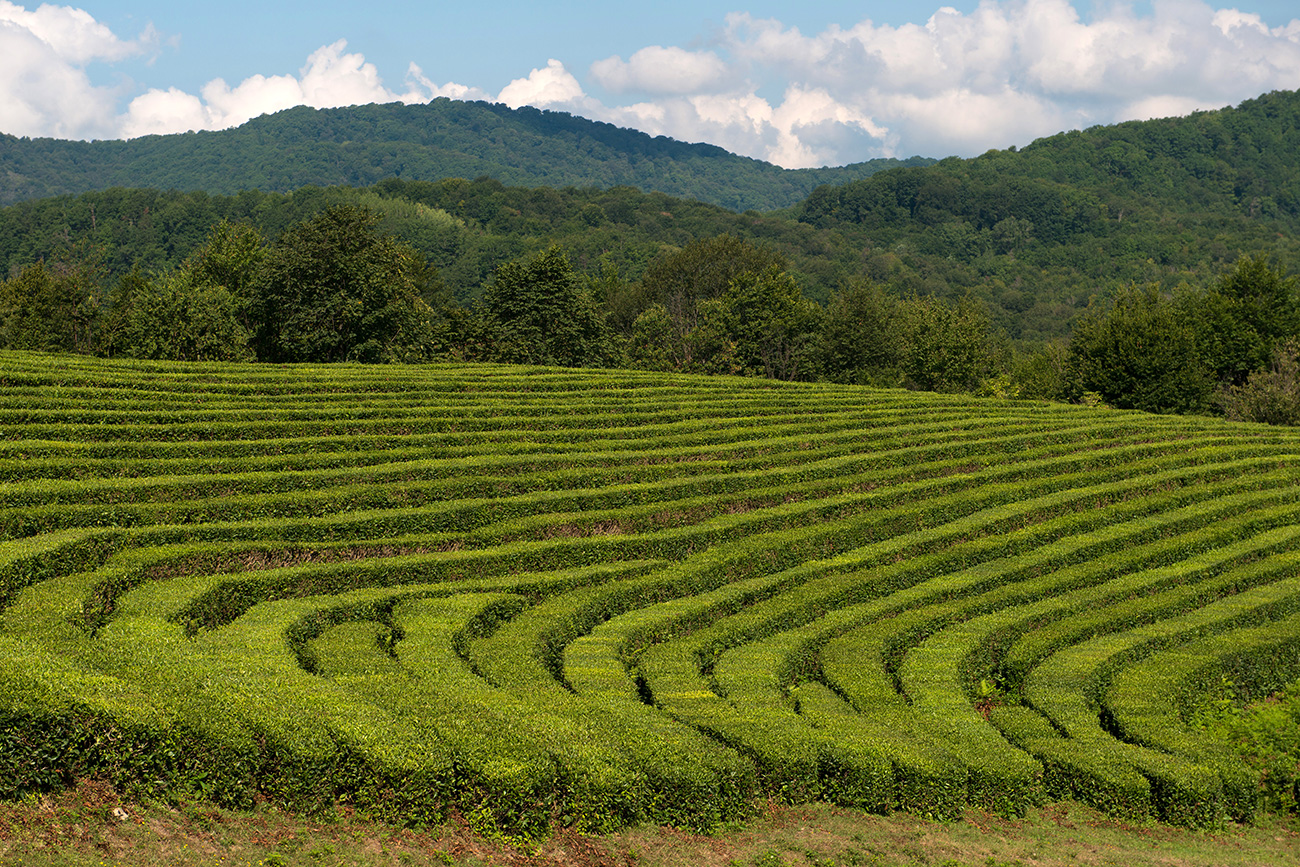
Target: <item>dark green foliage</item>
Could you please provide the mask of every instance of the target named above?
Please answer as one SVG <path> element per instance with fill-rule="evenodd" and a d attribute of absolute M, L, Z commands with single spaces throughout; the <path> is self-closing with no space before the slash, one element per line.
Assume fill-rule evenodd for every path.
<path fill-rule="evenodd" d="M 840 168 L 787 170 L 708 145 L 688 144 L 558 112 L 438 98 L 423 105 L 366 105 L 322 110 L 300 107 L 256 118 L 233 130 L 139 137 L 130 141 L 77 142 L 0 136 L 0 204 L 114 186 L 151 187 L 231 195 L 249 189 L 286 192 L 307 185 L 368 185 L 392 176 L 421 181 L 489 176 L 514 185 L 634 186 L 714 202 L 737 211 L 791 207 L 818 185 L 853 180 L 893 166 L 930 163 L 918 156 L 906 161 L 879 159 Z M 587 211 L 587 223 L 599 222 L 598 212 Z"/>
<path fill-rule="evenodd" d="M 252 285 L 267 254 L 263 239 L 256 228 L 223 220 L 212 228 L 206 243 L 177 268 L 164 275 L 148 278 L 138 266 L 120 278 L 109 300 L 109 309 L 97 348 L 101 354 L 165 360 L 222 361 L 251 360 L 249 310 L 252 299 Z"/>
<path fill-rule="evenodd" d="M 930 296 L 898 300 L 873 283 L 855 285 L 832 296 L 820 335 L 819 358 L 822 374 L 831 381 L 894 387 L 901 385 L 920 390 L 949 392 L 972 391 L 997 370 L 994 340 L 984 315 L 976 305 L 966 300 L 955 304 Z"/>
<path fill-rule="evenodd" d="M 932 297 L 910 299 L 904 302 L 894 326 L 903 332 L 902 372 L 909 387 L 930 391 L 951 392 L 972 391 L 995 369 L 992 340 L 985 317 L 976 306 L 964 301 L 954 305 Z"/>
<path fill-rule="evenodd" d="M 1280 425 L 1300 425 L 1300 347 L 1293 338 L 1274 350 L 1271 368 L 1251 373 L 1244 384 L 1229 387 L 1222 397 L 1225 415 L 1230 419 Z"/>
<path fill-rule="evenodd" d="M 1191 296 L 1183 301 L 1188 316 L 1195 323 L 1198 351 L 1206 365 L 1221 383 L 1240 385 L 1251 372 L 1264 369 L 1285 340 L 1300 338 L 1300 297 L 1297 278 L 1286 276 L 1283 269 L 1262 258 L 1244 256 L 1203 295 Z"/>
<path fill-rule="evenodd" d="M 255 346 L 259 359 L 275 362 L 324 361 L 417 361 L 428 357 L 433 350 L 432 312 L 421 296 L 426 271 L 415 250 L 375 231 L 376 216 L 362 209 L 340 205 L 286 231 L 270 249 L 251 286 Z"/>
<path fill-rule="evenodd" d="M 79 250 L 48 263 L 40 261 L 24 267 L 0 285 L 0 347 L 59 352 L 90 352 L 96 345 L 102 295 L 102 272 L 96 256 Z"/>
<path fill-rule="evenodd" d="M 1067 349 L 1059 343 L 1049 343 L 1033 350 L 1013 353 L 1010 364 L 1010 381 L 1016 397 L 1032 400 L 1059 400 L 1068 392 L 1067 368 Z"/>
<path fill-rule="evenodd" d="M 122 189 L 22 203 L 0 212 L 0 257 L 11 275 L 0 296 L 0 342 L 11 347 L 167 358 L 245 358 L 248 333 L 260 358 L 271 360 L 424 360 L 441 357 L 586 364 L 630 363 L 648 369 L 839 381 L 1018 397 L 1100 401 L 1159 412 L 1216 411 L 1300 329 L 1300 298 L 1283 265 L 1300 225 L 1294 175 L 1296 94 L 1274 93 L 1223 111 L 1070 133 L 974 159 L 902 168 L 810 195 L 795 220 L 641 192 L 594 173 L 582 188 L 513 188 L 472 161 L 459 164 L 468 178 L 417 179 L 418 150 L 392 149 L 372 169 L 402 170 L 368 188 L 296 186 L 292 195 L 245 190 L 233 196 Z M 267 165 L 309 161 L 319 149 L 364 141 L 365 120 L 380 122 L 381 136 L 445 142 L 464 139 L 463 121 L 497 150 L 544 161 L 551 150 L 520 148 L 537 140 L 595 155 L 602 165 L 729 160 L 725 154 L 544 112 L 439 101 L 430 106 L 373 106 L 328 112 L 299 109 L 228 132 L 256 151 L 249 130 L 285 146 Z M 335 210 L 366 211 L 375 249 L 307 239 Z M 531 300 L 516 291 L 558 243 L 565 251 L 571 277 L 538 279 Z M 221 134 L 140 140 L 155 162 L 178 140 L 216 145 Z M 1063 337 L 1075 316 L 1081 317 L 1067 358 L 1040 350 L 1042 337 Z M 471 310 L 485 290 L 510 299 Z M 1080 314 L 1085 297 L 1113 298 Z M 356 184 L 345 165 L 336 181 Z M 125 143 L 91 143 L 121 153 Z"/>
<path fill-rule="evenodd" d="M 726 234 L 694 242 L 661 258 L 648 269 L 633 299 L 619 307 L 619 311 L 641 311 L 631 326 L 630 356 L 635 365 L 649 369 L 715 373 L 741 373 L 781 379 L 810 379 L 816 374 L 816 336 L 822 325 L 822 310 L 804 296 L 796 280 L 787 271 L 787 259 L 776 250 Z"/>
<path fill-rule="evenodd" d="M 196 285 L 225 288 L 236 299 L 245 304 L 250 302 L 253 282 L 267 254 L 264 238 L 257 229 L 246 223 L 234 223 L 224 219 L 212 227 L 206 242 L 184 263 Z"/>
<path fill-rule="evenodd" d="M 969 160 L 948 159 L 932 166 L 902 169 L 814 192 L 799 209 L 799 218 L 813 226 L 840 231 L 859 245 L 868 275 L 920 293 L 970 291 L 989 305 L 990 319 L 1017 340 L 1063 336 L 1093 291 L 1115 291 L 1127 284 L 1156 282 L 1167 292 L 1190 278 L 1203 283 L 1242 253 L 1295 257 L 1300 215 L 1300 134 L 1300 92 L 1273 92 L 1225 110 L 1064 133 Z"/>
<path fill-rule="evenodd" d="M 486 360 L 511 363 L 551 364 L 572 367 L 613 365 L 614 353 L 610 332 L 562 250 L 553 247 L 525 262 L 513 262 L 500 266 L 485 289 L 482 304 L 485 319 L 483 330 L 485 346 L 474 353 Z"/>
<path fill-rule="evenodd" d="M 815 373 L 814 347 L 822 318 L 821 308 L 804 297 L 797 283 L 787 272 L 775 265 L 756 273 L 747 272 L 733 280 L 721 298 L 735 349 L 735 357 L 743 373 L 781 380 L 810 379 Z"/>
<path fill-rule="evenodd" d="M 1172 301 L 1161 294 L 1155 286 L 1132 286 L 1117 294 L 1108 305 L 1095 302 L 1076 323 L 1066 361 L 1074 397 L 1092 391 L 1113 407 L 1160 413 L 1198 412 L 1208 406 L 1214 382 L 1198 351 L 1195 330 Z"/>
<path fill-rule="evenodd" d="M 696 240 L 679 250 L 662 257 L 649 267 L 641 281 L 641 297 L 645 305 L 662 304 L 668 309 L 681 330 L 687 330 L 695 324 L 694 307 L 698 302 L 721 298 L 738 279 L 752 279 L 772 269 L 783 270 L 789 267 L 786 257 L 766 245 L 756 244 L 729 234 Z"/>
<path fill-rule="evenodd" d="M 123 278 L 112 300 L 115 308 L 120 308 L 120 329 L 114 336 L 111 353 L 146 359 L 190 361 L 231 361 L 252 360 L 249 330 L 241 323 L 246 307 L 235 294 L 224 286 L 199 283 L 196 275 L 187 268 L 150 280 L 133 279 L 130 275 Z"/>
<path fill-rule="evenodd" d="M 901 315 L 899 300 L 873 281 L 858 282 L 832 295 L 827 308 L 819 348 L 819 362 L 822 373 L 831 381 L 864 385 L 893 386 L 900 384 L 905 337 L 898 325 Z"/>
<path fill-rule="evenodd" d="M 254 228 L 272 242 L 289 227 L 336 205 L 362 206 L 378 216 L 377 230 L 405 242 L 429 259 L 452 298 L 464 305 L 479 297 L 494 270 L 504 263 L 540 253 L 553 244 L 562 245 L 578 273 L 600 281 L 611 266 L 622 283 L 637 282 L 654 262 L 698 240 L 727 234 L 752 244 L 762 243 L 787 256 L 810 298 L 825 299 L 854 251 L 828 249 L 823 234 L 781 217 L 737 214 L 717 206 L 624 187 L 548 190 L 508 187 L 487 177 L 473 181 L 449 179 L 435 183 L 389 179 L 366 189 L 301 187 L 291 195 L 247 191 L 231 196 L 133 190 L 116 190 L 28 202 L 0 209 L 0 269 L 60 257 L 69 237 L 97 245 L 111 276 L 123 275 L 138 265 L 144 273 L 167 272 L 195 253 L 221 221 Z M 611 325 L 625 334 L 646 304 L 635 285 L 603 289 L 595 298 L 609 313 Z M 581 215 L 589 205 L 605 210 L 609 221 L 593 229 Z"/>
<path fill-rule="evenodd" d="M 1249 768 L 1258 787 L 1258 793 L 1265 809 L 1292 814 L 1300 813 L 1300 681 L 1294 681 L 1278 689 L 1275 684 L 1251 690 L 1251 686 L 1263 685 L 1240 683 L 1223 676 L 1221 683 L 1212 685 L 1204 694 L 1197 696 L 1190 714 L 1190 724 L 1201 734 L 1235 753 Z M 1288 657 L 1281 669 L 1298 651 L 1293 642 L 1288 646 L 1268 648 L 1272 653 Z M 1257 668 L 1267 669 L 1269 661 L 1266 657 Z M 1241 700 L 1242 693 L 1251 697 L 1246 703 Z M 1242 660 L 1233 660 L 1240 667 Z"/>

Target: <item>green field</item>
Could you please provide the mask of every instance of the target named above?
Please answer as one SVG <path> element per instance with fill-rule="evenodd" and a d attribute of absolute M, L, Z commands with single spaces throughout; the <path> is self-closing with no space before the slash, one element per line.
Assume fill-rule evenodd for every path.
<path fill-rule="evenodd" d="M 0 799 L 56 789 L 93 777 L 145 798 L 200 798 L 237 809 L 265 801 L 306 815 L 346 807 L 398 825 L 440 823 L 453 809 L 480 832 L 532 839 L 560 826 L 602 833 L 645 822 L 706 831 L 748 817 L 762 800 L 951 819 L 971 807 L 1014 817 L 1050 799 L 1073 798 L 1120 818 L 1202 827 L 1255 817 L 1258 782 L 1233 754 L 1186 723 L 1198 699 L 1227 675 L 1244 693 L 1263 696 L 1300 676 L 1300 431 L 1079 407 L 760 380 L 488 366 L 193 366 L 3 354 L 0 373 Z"/>

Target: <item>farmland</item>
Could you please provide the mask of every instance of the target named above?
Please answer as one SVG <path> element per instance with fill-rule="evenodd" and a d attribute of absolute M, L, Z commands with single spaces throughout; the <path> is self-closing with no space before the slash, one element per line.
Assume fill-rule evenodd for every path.
<path fill-rule="evenodd" d="M 761 799 L 949 819 L 972 807 L 1014 818 L 1048 799 L 1073 798 L 1120 818 L 1205 828 L 1257 815 L 1257 782 L 1234 756 L 1185 721 L 1198 696 L 1227 677 L 1246 695 L 1265 695 L 1300 675 L 1300 435 L 1285 429 L 1081 407 L 750 379 L 481 365 L 367 366 L 184 365 L 6 353 L 0 363 L 0 797 L 55 790 L 91 777 L 148 797 L 198 797 L 232 808 L 267 802 L 308 815 L 343 805 L 392 824 L 438 823 L 453 809 L 482 832 L 532 839 L 560 826 L 603 833 L 646 822 L 704 831 L 748 817 Z"/>

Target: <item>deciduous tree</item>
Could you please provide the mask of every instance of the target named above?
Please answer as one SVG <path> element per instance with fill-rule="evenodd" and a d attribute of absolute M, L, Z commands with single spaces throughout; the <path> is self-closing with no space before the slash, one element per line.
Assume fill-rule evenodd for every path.
<path fill-rule="evenodd" d="M 432 312 L 420 296 L 429 272 L 420 255 L 406 245 L 375 230 L 376 217 L 368 211 L 350 206 L 335 206 L 287 230 L 269 250 L 253 284 L 252 318 L 256 325 L 254 343 L 259 359 L 278 362 L 329 362 L 349 360 L 375 362 L 424 360 L 434 352 Z"/>
<path fill-rule="evenodd" d="M 486 350 L 489 359 L 511 363 L 550 364 L 575 367 L 612 365 L 616 359 L 611 334 L 564 252 L 557 246 L 552 247 L 524 262 L 511 262 L 499 267 L 484 292 L 482 306 L 490 344 Z"/>
<path fill-rule="evenodd" d="M 1171 300 L 1161 295 L 1155 287 L 1131 286 L 1117 293 L 1110 303 L 1094 303 L 1076 323 L 1068 351 L 1067 364 L 1071 395 L 1077 398 L 1084 392 L 1094 392 L 1113 407 L 1164 413 L 1198 412 L 1207 408 L 1212 392 L 1212 376 L 1198 354 L 1195 330 Z"/>

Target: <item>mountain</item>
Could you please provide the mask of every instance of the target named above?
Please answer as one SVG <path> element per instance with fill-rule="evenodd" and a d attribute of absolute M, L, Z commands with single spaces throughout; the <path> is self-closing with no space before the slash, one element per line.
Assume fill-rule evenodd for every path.
<path fill-rule="evenodd" d="M 171 189 L 229 195 L 249 189 L 283 193 L 308 185 L 366 186 L 390 177 L 429 181 L 487 176 L 512 186 L 607 187 L 625 185 L 716 204 L 736 211 L 777 209 L 796 205 L 819 185 L 846 183 L 888 168 L 934 162 L 917 156 L 904 161 L 882 159 L 836 168 L 790 170 L 704 144 L 688 144 L 558 112 L 438 98 L 424 105 L 370 105 L 331 109 L 295 108 L 254 119 L 234 129 L 89 142 L 0 136 L 0 205 L 55 195 L 122 187 Z"/>

